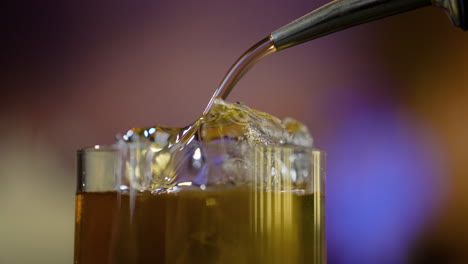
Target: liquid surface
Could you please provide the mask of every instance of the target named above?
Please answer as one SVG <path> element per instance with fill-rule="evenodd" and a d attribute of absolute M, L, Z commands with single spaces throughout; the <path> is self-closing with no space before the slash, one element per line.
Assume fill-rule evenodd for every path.
<path fill-rule="evenodd" d="M 116 192 L 92 193 L 79 193 L 76 198 L 77 208 L 75 263 L 91 264 L 114 263 L 166 263 L 170 264 L 199 263 L 247 264 L 252 263 L 282 263 L 295 264 L 302 263 L 317 264 L 325 263 L 323 224 L 323 196 L 316 194 L 299 194 L 292 192 L 275 192 L 255 191 L 244 189 L 227 189 L 229 190 L 184 191 L 160 194 L 140 193 L 136 195 L 136 205 L 132 213 L 129 207 L 129 195 Z"/>

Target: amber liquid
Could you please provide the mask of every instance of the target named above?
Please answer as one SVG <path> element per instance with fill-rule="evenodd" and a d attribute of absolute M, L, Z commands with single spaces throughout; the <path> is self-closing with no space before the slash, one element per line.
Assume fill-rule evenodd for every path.
<path fill-rule="evenodd" d="M 88 193 L 79 193 L 76 197 L 76 222 L 75 263 L 82 264 L 127 263 L 169 263 L 173 264 L 184 263 L 221 263 L 226 264 L 257 263 L 286 263 L 290 264 L 303 263 L 316 264 L 325 263 L 324 242 L 323 196 L 316 194 L 299 194 L 292 192 L 270 192 L 241 189 L 229 189 L 224 191 L 193 190 L 162 194 L 140 193 L 136 195 L 132 212 L 128 194 L 116 192 Z"/>

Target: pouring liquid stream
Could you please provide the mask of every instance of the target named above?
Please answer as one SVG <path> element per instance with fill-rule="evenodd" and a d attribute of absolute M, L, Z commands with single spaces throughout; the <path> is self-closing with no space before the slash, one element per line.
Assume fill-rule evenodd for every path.
<path fill-rule="evenodd" d="M 220 99 L 226 99 L 236 84 L 256 63 L 264 57 L 276 51 L 276 49 L 269 36 L 254 45 L 243 54 L 232 66 L 223 79 L 221 83 L 214 93 L 202 115 L 190 125 L 182 128 L 169 128 L 160 126 L 131 128 L 121 139 L 124 143 L 149 141 L 156 143 L 163 133 L 168 140 L 159 144 L 160 150 L 158 155 L 165 155 L 169 159 L 167 165 L 161 168 L 162 174 L 169 175 L 168 178 L 172 178 L 178 169 L 178 162 L 174 161 L 174 154 L 189 146 L 195 140 L 203 141 L 206 138 L 212 138 L 214 135 L 201 135 L 200 131 L 203 124 L 209 123 L 220 128 L 229 124 L 228 120 L 232 121 L 238 118 L 234 115 L 230 117 L 232 108 L 219 105 L 216 106 L 216 101 Z M 219 120 L 216 118 L 220 116 L 224 116 Z"/>
<path fill-rule="evenodd" d="M 213 95 L 203 114 L 207 114 L 211 108 L 215 99 L 215 98 L 219 97 L 224 100 L 228 97 L 233 88 L 242 77 L 260 60 L 264 57 L 276 51 L 276 49 L 269 36 L 256 44 L 249 49 L 235 62 L 226 75 L 222 81 L 220 85 Z"/>
<path fill-rule="evenodd" d="M 180 129 L 172 144 L 168 144 L 167 149 L 170 153 L 174 152 L 188 144 L 192 141 L 204 120 L 208 118 L 209 113 L 212 108 L 216 98 L 226 99 L 236 84 L 256 63 L 266 56 L 277 51 L 270 37 L 261 40 L 250 48 L 233 64 L 212 96 L 201 117 L 197 119 L 194 123 L 184 128 Z M 140 140 L 142 138 L 148 138 L 153 139 L 153 135 L 152 131 L 158 130 L 159 127 L 152 127 L 150 128 L 134 128 L 128 132 L 131 132 L 123 136 L 124 141 L 128 142 Z"/>
<path fill-rule="evenodd" d="M 214 93 L 211 98 L 201 117 L 184 131 L 184 135 L 180 138 L 179 145 L 184 145 L 191 141 L 198 129 L 200 124 L 202 121 L 210 111 L 216 98 L 220 98 L 226 100 L 233 88 L 244 75 L 259 61 L 266 56 L 276 51 L 275 47 L 269 36 L 269 37 L 263 39 L 250 48 L 242 55 L 238 59 L 231 67 Z"/>

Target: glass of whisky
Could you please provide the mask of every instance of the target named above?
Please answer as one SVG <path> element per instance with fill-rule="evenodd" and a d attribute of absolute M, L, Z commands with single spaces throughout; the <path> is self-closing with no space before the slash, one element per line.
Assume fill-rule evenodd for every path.
<path fill-rule="evenodd" d="M 290 145 L 272 146 L 260 146 L 246 149 L 245 145 L 222 141 L 208 143 L 189 150 L 182 154 L 183 165 L 174 166 L 175 160 L 148 154 L 153 146 L 147 144 L 96 146 L 78 151 L 78 183 L 76 197 L 75 264 L 114 263 L 256 263 L 305 263 L 326 264 L 324 202 L 325 154 L 321 150 Z"/>

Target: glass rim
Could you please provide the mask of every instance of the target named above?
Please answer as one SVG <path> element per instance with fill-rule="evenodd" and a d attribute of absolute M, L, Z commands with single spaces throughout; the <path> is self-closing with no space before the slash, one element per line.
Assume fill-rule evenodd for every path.
<path fill-rule="evenodd" d="M 119 144 L 105 144 L 103 145 L 95 145 L 82 148 L 81 148 L 76 151 L 77 153 L 100 152 L 108 152 L 117 151 L 120 149 Z M 259 145 L 261 146 L 254 146 L 257 147 L 271 148 L 278 149 L 292 149 L 308 151 L 312 153 L 317 152 L 315 153 L 326 154 L 326 152 L 322 149 L 314 147 L 307 147 L 298 145 L 288 144 L 280 144 L 282 145 L 265 146 Z M 216 144 L 223 144 L 223 142 L 209 142 L 207 143 Z M 152 143 L 150 142 L 145 142 L 142 144 L 148 143 Z"/>

